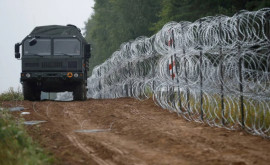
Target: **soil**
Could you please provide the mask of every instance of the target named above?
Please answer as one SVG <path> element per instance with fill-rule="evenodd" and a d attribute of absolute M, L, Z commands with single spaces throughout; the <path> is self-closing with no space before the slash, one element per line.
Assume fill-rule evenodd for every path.
<path fill-rule="evenodd" d="M 222 128 L 214 128 L 204 124 L 194 122 L 190 122 L 180 117 L 176 113 L 172 113 L 157 106 L 151 99 L 143 101 L 136 100 L 131 98 L 95 100 L 65 102 L 47 101 L 33 102 L 27 101 L 17 102 L 16 105 L 21 105 L 27 109 L 23 111 L 31 113 L 27 115 L 23 115 L 26 121 L 35 120 L 44 120 L 47 122 L 36 125 L 26 126 L 27 130 L 34 140 L 54 155 L 57 159 L 57 164 L 74 165 L 80 164 L 99 165 L 176 165 L 217 164 L 232 165 L 269 164 L 270 160 L 270 140 L 249 134 L 243 131 L 232 131 Z M 3 106 L 8 107 L 15 106 L 15 102 L 4 102 Z"/>

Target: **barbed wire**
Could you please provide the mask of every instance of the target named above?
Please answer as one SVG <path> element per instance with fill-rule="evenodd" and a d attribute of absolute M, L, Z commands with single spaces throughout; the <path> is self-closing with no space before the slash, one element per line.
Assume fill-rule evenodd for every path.
<path fill-rule="evenodd" d="M 247 11 L 241 11 L 230 17 L 222 15 L 211 17 L 205 17 L 193 22 L 169 22 L 157 33 L 150 38 L 144 37 L 140 37 L 135 40 L 123 43 L 118 51 L 114 52 L 111 57 L 102 64 L 94 68 L 92 76 L 88 78 L 88 97 L 97 99 L 127 97 L 133 97 L 141 100 L 152 97 L 156 104 L 164 108 L 177 113 L 189 121 L 204 122 L 211 126 L 224 127 L 228 129 L 237 129 L 241 127 L 253 134 L 270 137 L 270 33 L 270 7 L 253 12 Z"/>

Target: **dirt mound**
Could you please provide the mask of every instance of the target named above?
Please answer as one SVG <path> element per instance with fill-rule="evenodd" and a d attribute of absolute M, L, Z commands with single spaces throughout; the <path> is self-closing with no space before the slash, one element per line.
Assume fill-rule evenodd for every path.
<path fill-rule="evenodd" d="M 44 120 L 48 122 L 32 126 L 27 126 L 29 134 L 44 147 L 51 151 L 60 160 L 58 164 L 88 164 L 111 165 L 146 165 L 151 164 L 160 165 L 199 164 L 232 164 L 236 165 L 249 164 L 269 164 L 270 160 L 270 141 L 257 136 L 253 136 L 241 131 L 231 131 L 220 128 L 212 128 L 206 125 L 187 121 L 180 117 L 175 113 L 171 113 L 167 110 L 162 109 L 154 104 L 152 100 L 140 101 L 130 98 L 123 98 L 119 99 L 95 100 L 88 100 L 84 102 L 59 102 L 51 101 L 33 102 L 23 101 L 21 104 L 32 114 L 23 116 L 27 121 L 32 120 Z M 9 106 L 10 102 L 3 105 Z"/>

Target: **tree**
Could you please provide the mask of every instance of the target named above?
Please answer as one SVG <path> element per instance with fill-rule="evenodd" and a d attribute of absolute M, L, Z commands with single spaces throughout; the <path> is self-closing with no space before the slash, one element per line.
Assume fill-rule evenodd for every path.
<path fill-rule="evenodd" d="M 154 33 L 148 29 L 153 23 L 158 21 L 157 13 L 161 10 L 161 0 L 100 0 L 95 0 L 94 13 L 91 17 L 86 23 L 85 30 L 86 28 L 86 40 L 93 44 L 92 58 L 90 60 L 90 71 L 95 66 L 103 62 L 115 51 L 120 47 L 121 43 L 134 39 L 140 36 L 150 36 Z"/>
<path fill-rule="evenodd" d="M 240 10 L 246 9 L 251 11 L 270 6 L 270 0 L 189 0 L 95 0 L 94 13 L 88 21 L 87 21 L 85 26 L 86 32 L 85 31 L 86 40 L 91 43 L 93 48 L 92 57 L 90 60 L 90 71 L 97 65 L 103 62 L 115 51 L 120 47 L 121 43 L 134 39 L 140 36 L 150 36 L 161 29 L 167 22 L 174 21 L 178 22 L 183 21 L 188 21 L 193 22 L 200 18 L 207 16 L 214 16 L 218 14 L 223 14 L 229 16 L 231 16 Z"/>
<path fill-rule="evenodd" d="M 260 9 L 266 7 L 270 6 L 270 0 L 203 0 L 205 1 L 197 0 L 162 0 L 162 6 L 163 6 L 159 15 L 160 20 L 153 24 L 151 29 L 156 32 L 162 28 L 167 22 L 174 21 L 178 22 L 183 21 L 188 21 L 192 22 L 200 18 L 207 16 L 214 16 L 218 14 L 222 14 L 224 15 L 231 16 L 237 12 L 241 10 L 248 10 L 252 11 Z"/>

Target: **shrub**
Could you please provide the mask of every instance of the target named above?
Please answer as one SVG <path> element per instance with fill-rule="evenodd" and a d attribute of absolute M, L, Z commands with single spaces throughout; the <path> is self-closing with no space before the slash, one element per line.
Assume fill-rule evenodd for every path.
<path fill-rule="evenodd" d="M 33 165 L 38 165 L 51 164 L 53 163 L 53 159 L 44 152 L 41 148 L 37 146 L 27 134 L 23 127 L 21 119 L 17 119 L 13 117 L 5 110 L 0 110 L 0 164 L 11 165 L 26 165 L 24 164 Z"/>
<path fill-rule="evenodd" d="M 20 88 L 18 88 L 16 92 L 14 89 L 15 88 L 10 87 L 12 88 L 7 89 L 9 90 L 5 92 L 0 94 L 0 101 L 8 101 L 19 100 L 23 100 L 23 96 L 22 92 Z"/>

